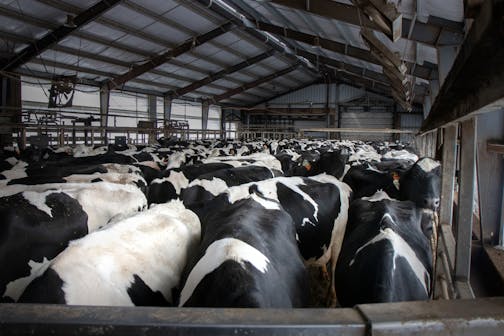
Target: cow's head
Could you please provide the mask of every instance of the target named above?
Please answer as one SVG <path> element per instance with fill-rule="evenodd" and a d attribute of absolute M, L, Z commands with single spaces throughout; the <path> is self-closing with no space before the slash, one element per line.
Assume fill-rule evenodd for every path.
<path fill-rule="evenodd" d="M 439 162 L 429 158 L 421 158 L 400 178 L 400 193 L 402 198 L 413 201 L 419 207 L 436 211 L 439 207 L 440 201 L 441 167 Z"/>

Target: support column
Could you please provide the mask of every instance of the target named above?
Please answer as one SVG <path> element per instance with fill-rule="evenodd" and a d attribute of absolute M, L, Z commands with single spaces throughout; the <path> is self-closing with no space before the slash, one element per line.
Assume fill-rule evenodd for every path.
<path fill-rule="evenodd" d="M 470 273 L 473 217 L 474 190 L 476 159 L 476 141 L 475 137 L 476 129 L 475 120 L 474 118 L 461 123 L 461 142 L 460 181 L 456 235 L 455 277 L 456 284 L 461 298 L 470 298 L 474 296 L 469 285 Z"/>
<path fill-rule="evenodd" d="M 110 98 L 110 91 L 107 86 L 103 86 L 100 91 L 100 126 L 105 128 L 108 127 L 109 104 Z M 108 137 L 106 129 L 103 129 L 101 133 L 102 138 L 103 142 L 106 146 L 108 143 Z"/>
<path fill-rule="evenodd" d="M 208 100 L 204 100 L 202 104 L 202 130 L 205 131 L 207 130 L 208 124 L 209 109 L 210 105 Z M 205 137 L 205 132 L 203 137 L 204 139 Z"/>
<path fill-rule="evenodd" d="M 0 77 L 0 112 L 5 116 L 0 116 L 0 145 L 2 149 L 5 146 L 11 146 L 13 141 L 12 134 L 14 130 L 10 127 L 2 126 L 9 123 L 21 123 L 21 109 L 22 105 L 21 100 L 21 85 L 18 75 L 14 78 Z M 18 142 L 19 148 L 23 148 L 24 144 L 21 138 Z"/>
<path fill-rule="evenodd" d="M 401 127 L 401 117 L 399 113 L 398 112 L 396 103 L 394 103 L 392 107 L 393 111 L 393 128 L 396 129 L 400 129 Z M 393 141 L 399 141 L 400 139 L 400 134 L 396 133 L 395 133 L 392 135 Z"/>
<path fill-rule="evenodd" d="M 163 113 L 164 125 L 166 125 L 166 121 L 167 121 L 171 119 L 172 107 L 172 97 L 170 96 L 164 96 L 163 99 L 163 106 L 164 108 Z"/>
<path fill-rule="evenodd" d="M 227 138 L 226 129 L 226 110 L 222 108 L 221 109 L 220 124 L 221 136 L 221 140 L 225 140 Z"/>
<path fill-rule="evenodd" d="M 453 204 L 455 180 L 457 144 L 457 125 L 449 126 L 444 129 L 442 168 L 442 177 L 440 213 L 440 224 L 452 225 Z"/>
<path fill-rule="evenodd" d="M 152 95 L 148 95 L 147 98 L 148 102 L 147 103 L 147 109 L 148 117 L 149 121 L 153 123 L 153 128 L 157 128 L 157 97 Z M 156 133 L 153 129 L 152 131 L 149 131 L 149 142 L 150 144 L 155 143 L 156 139 Z"/>

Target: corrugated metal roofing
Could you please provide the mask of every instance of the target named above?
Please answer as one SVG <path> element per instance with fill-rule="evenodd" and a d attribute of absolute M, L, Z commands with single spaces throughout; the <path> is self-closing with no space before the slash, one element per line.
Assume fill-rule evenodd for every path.
<path fill-rule="evenodd" d="M 96 85 L 128 72 L 132 67 L 143 64 L 153 57 L 166 52 L 199 35 L 204 34 L 227 22 L 228 19 L 195 1 L 175 0 L 123 0 L 30 60 L 18 69 L 24 73 L 34 72 L 38 75 L 45 73 L 47 78 L 59 74 L 75 74 L 80 78 L 95 81 Z M 233 26 L 230 30 L 202 44 L 127 82 L 127 86 L 160 95 L 188 85 L 271 49 L 266 40 L 259 40 L 240 27 Z M 28 0 L 18 1 L 0 0 L 0 54 L 6 58 L 13 57 L 27 46 L 30 41 L 37 40 L 66 22 L 67 14 L 76 15 L 101 2 L 96 0 Z M 277 52 L 271 56 L 213 81 L 185 94 L 189 98 L 207 98 L 224 93 L 237 87 L 260 80 L 295 64 L 294 58 L 287 55 L 303 50 L 317 56 L 314 69 L 328 71 L 317 58 L 324 57 L 366 70 L 382 73 L 382 67 L 367 60 L 346 55 L 281 36 L 264 35 L 289 49 L 285 54 Z M 240 0 L 214 0 L 215 3 L 226 4 L 253 21 L 259 20 L 366 50 L 369 50 L 360 35 L 360 27 L 344 22 L 266 1 Z M 300 66 L 295 70 L 221 101 L 223 103 L 240 101 L 246 106 L 296 89 L 323 77 L 307 67 Z M 394 0 L 403 16 L 426 24 L 433 17 L 456 22 L 463 22 L 463 0 L 434 1 Z M 434 46 L 401 38 L 396 42 L 392 42 L 382 34 L 378 33 L 380 40 L 391 50 L 400 54 L 403 60 L 420 64 L 428 63 L 436 66 L 437 54 Z M 414 79 L 420 84 L 429 81 Z M 349 5 L 351 1 L 338 1 Z M 356 76 L 367 76 L 365 72 Z"/>

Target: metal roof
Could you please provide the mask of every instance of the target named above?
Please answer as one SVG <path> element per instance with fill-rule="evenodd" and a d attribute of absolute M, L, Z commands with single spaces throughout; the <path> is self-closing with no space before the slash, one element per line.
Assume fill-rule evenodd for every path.
<path fill-rule="evenodd" d="M 184 88 L 182 98 L 193 99 L 209 99 L 215 103 L 250 106 L 319 80 L 336 80 L 390 96 L 390 83 L 383 73 L 383 65 L 371 54 L 368 46 L 361 36 L 361 25 L 374 25 L 366 21 L 355 22 L 356 9 L 362 21 L 360 9 L 351 1 L 312 0 L 280 1 L 230 0 L 125 0 L 119 1 L 74 0 L 0 0 L 0 46 L 1 70 L 50 79 L 54 75 L 77 75 L 81 82 L 114 89 L 135 91 L 163 96 Z M 463 0 L 398 0 L 393 1 L 402 17 L 402 37 L 393 43 L 383 32 L 374 32 L 378 39 L 409 66 L 407 76 L 416 87 L 412 101 L 421 103 L 429 81 L 436 78 L 437 46 L 461 43 L 464 35 Z M 324 7 L 337 5 L 348 12 L 348 17 L 334 17 L 333 12 L 323 12 Z M 245 61 L 266 52 L 271 53 L 249 64 Z M 66 19 L 71 14 L 77 27 L 72 27 Z"/>

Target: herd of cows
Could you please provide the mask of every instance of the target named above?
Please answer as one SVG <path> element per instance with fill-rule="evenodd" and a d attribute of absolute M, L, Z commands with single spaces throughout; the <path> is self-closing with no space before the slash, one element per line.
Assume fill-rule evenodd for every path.
<path fill-rule="evenodd" d="M 356 141 L 289 140 L 244 142 L 236 141 L 205 141 L 185 142 L 160 139 L 158 145 L 143 147 L 106 146 L 47 149 L 28 148 L 20 153 L 8 148 L 2 149 L 0 160 L 0 213 L 3 223 L 0 227 L 0 302 L 56 303 L 78 305 L 120 305 L 207 307 L 307 307 L 311 287 L 307 266 L 318 266 L 328 279 L 327 305 L 349 307 L 362 303 L 428 299 L 431 291 L 432 257 L 430 241 L 435 213 L 439 205 L 440 183 L 440 165 L 434 159 L 417 157 L 412 150 L 399 143 L 367 143 Z"/>

